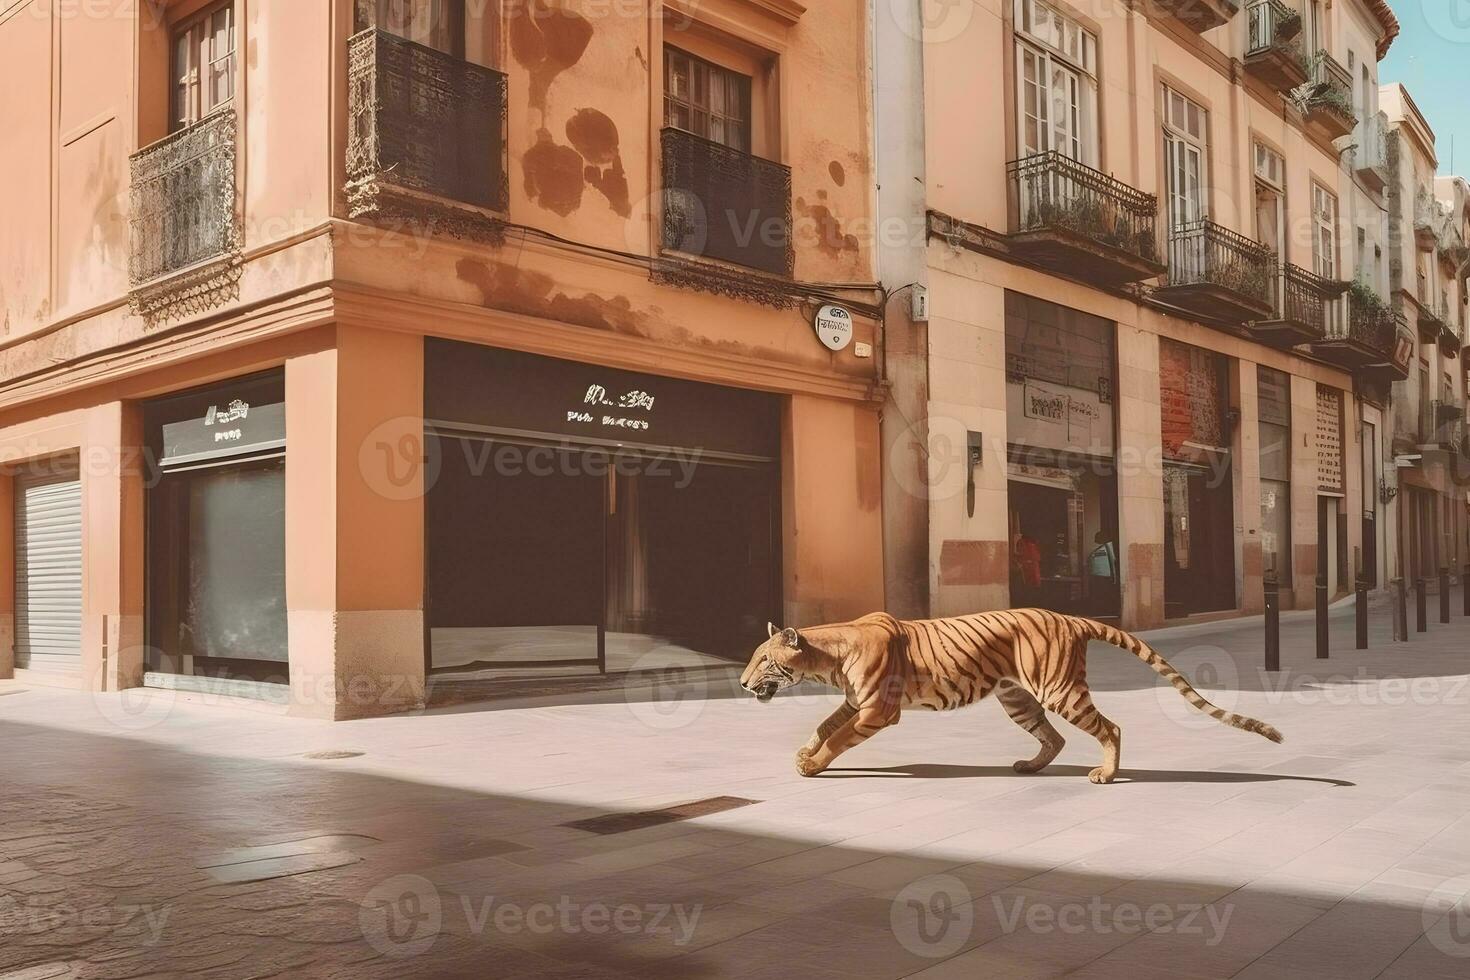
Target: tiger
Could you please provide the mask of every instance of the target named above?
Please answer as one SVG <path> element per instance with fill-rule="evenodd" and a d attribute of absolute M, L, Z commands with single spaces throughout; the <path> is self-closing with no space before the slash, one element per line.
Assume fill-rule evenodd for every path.
<path fill-rule="evenodd" d="M 801 680 L 814 680 L 843 691 L 845 699 L 796 754 L 796 769 L 801 776 L 812 777 L 826 770 L 838 756 L 898 722 L 903 708 L 943 711 L 971 705 L 994 693 L 1013 722 L 1037 739 L 1041 746 L 1035 757 L 1014 762 L 1017 773 L 1038 773 L 1054 760 L 1066 742 L 1045 716 L 1049 710 L 1098 740 L 1102 748 L 1103 763 L 1089 772 L 1091 783 L 1107 784 L 1116 778 L 1120 766 L 1121 729 L 1095 708 L 1085 677 L 1088 642 L 1097 639 L 1132 653 L 1169 682 L 1192 706 L 1225 724 L 1282 743 L 1283 735 L 1269 724 L 1221 709 L 1202 697 L 1174 667 L 1138 637 L 1104 623 L 1041 609 L 1015 609 L 941 619 L 899 620 L 885 613 L 874 613 L 850 622 L 797 630 L 768 624 L 768 639 L 757 647 L 741 676 L 739 685 L 763 704 Z"/>

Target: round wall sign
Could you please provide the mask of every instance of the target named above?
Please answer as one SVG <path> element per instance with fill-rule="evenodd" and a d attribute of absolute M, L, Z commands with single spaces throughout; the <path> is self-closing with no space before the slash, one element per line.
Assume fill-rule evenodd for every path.
<path fill-rule="evenodd" d="M 833 351 L 841 351 L 851 343 L 853 335 L 851 314 L 843 307 L 828 304 L 821 307 L 817 312 L 814 323 L 816 332 L 823 345 Z"/>

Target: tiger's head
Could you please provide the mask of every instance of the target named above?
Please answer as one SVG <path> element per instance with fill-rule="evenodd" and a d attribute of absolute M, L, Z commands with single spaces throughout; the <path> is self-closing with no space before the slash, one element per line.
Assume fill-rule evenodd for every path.
<path fill-rule="evenodd" d="M 792 686 L 801 679 L 799 664 L 803 656 L 801 636 L 795 628 L 781 629 L 768 622 L 768 639 L 755 650 L 741 677 L 741 686 L 763 703 L 770 701 L 779 690 Z"/>

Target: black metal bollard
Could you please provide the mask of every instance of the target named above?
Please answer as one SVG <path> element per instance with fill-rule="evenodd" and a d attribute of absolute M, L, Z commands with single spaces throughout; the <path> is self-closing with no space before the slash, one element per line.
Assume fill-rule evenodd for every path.
<path fill-rule="evenodd" d="M 1427 596 L 1425 580 L 1421 577 L 1415 579 L 1416 601 L 1416 622 L 1417 632 L 1424 633 L 1428 631 L 1427 620 Z"/>
<path fill-rule="evenodd" d="M 1273 672 L 1280 671 L 1280 623 L 1279 582 L 1274 569 L 1267 572 L 1264 582 L 1265 624 L 1265 670 Z"/>
<path fill-rule="evenodd" d="M 1470 618 L 1470 564 L 1466 564 L 1462 572 L 1461 582 L 1463 595 L 1464 615 Z"/>
<path fill-rule="evenodd" d="M 1368 584 L 1365 578 L 1360 573 L 1356 580 L 1356 650 L 1368 650 L 1369 621 L 1368 616 Z"/>
<path fill-rule="evenodd" d="M 1440 624 L 1449 624 L 1451 620 L 1450 575 L 1448 567 L 1441 567 L 1439 579 L 1440 597 Z"/>
<path fill-rule="evenodd" d="M 1316 659 L 1328 659 L 1330 654 L 1329 609 L 1327 576 L 1319 574 L 1316 580 Z"/>

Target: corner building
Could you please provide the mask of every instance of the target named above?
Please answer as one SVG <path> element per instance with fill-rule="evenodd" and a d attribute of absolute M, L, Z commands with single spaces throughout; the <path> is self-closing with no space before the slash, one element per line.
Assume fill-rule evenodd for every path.
<path fill-rule="evenodd" d="M 863 92 L 867 25 L 859 7 L 811 12 L 794 0 L 605 5 L 417 0 L 244 0 L 69 4 L 21 0 L 0 10 L 0 109 L 8 144 L 0 169 L 0 595 L 0 676 L 109 691 L 147 685 L 269 699 L 301 714 L 339 718 L 417 708 L 444 686 L 494 685 L 511 671 L 535 677 L 743 659 L 773 621 L 807 623 L 851 617 L 882 605 L 879 308 L 873 250 L 858 230 L 872 221 L 869 105 L 831 92 Z M 834 352 L 813 332 L 813 313 L 826 303 L 845 309 L 852 343 Z"/>

